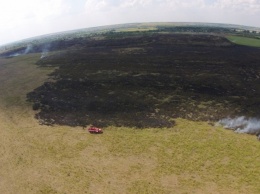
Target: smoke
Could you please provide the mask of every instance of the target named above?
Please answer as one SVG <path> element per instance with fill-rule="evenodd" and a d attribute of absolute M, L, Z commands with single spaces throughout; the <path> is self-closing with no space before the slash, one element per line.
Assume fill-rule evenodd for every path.
<path fill-rule="evenodd" d="M 46 57 L 48 55 L 50 48 L 51 45 L 50 44 L 46 44 L 40 47 L 33 47 L 33 45 L 32 44 L 28 44 L 25 49 L 24 47 L 22 50 L 15 52 L 14 52 L 6 57 L 16 57 L 21 55 L 25 55 L 33 51 L 34 52 L 41 51 L 41 57 L 40 57 L 41 59 Z"/>
<path fill-rule="evenodd" d="M 238 133 L 244 133 L 256 135 L 260 138 L 260 120 L 256 118 L 247 118 L 243 116 L 239 117 L 233 118 L 226 118 L 219 121 L 220 124 L 224 126 L 224 128 L 231 129 Z"/>
<path fill-rule="evenodd" d="M 42 51 L 41 55 L 40 59 L 41 57 L 41 59 L 46 57 L 48 53 L 48 51 Z"/>
<path fill-rule="evenodd" d="M 32 45 L 30 44 L 28 45 L 27 46 L 23 54 L 26 54 L 30 52 L 32 48 Z"/>
<path fill-rule="evenodd" d="M 34 47 L 30 44 L 28 44 L 24 50 L 21 50 L 17 52 L 11 54 L 6 57 L 16 57 L 22 55 L 28 54 L 32 49 Z"/>
<path fill-rule="evenodd" d="M 15 53 L 8 56 L 9 57 L 16 57 L 22 54 L 18 53 Z"/>
<path fill-rule="evenodd" d="M 50 48 L 50 44 L 48 44 L 46 45 L 42 48 L 41 58 L 40 56 L 41 59 L 46 57 L 48 54 Z"/>

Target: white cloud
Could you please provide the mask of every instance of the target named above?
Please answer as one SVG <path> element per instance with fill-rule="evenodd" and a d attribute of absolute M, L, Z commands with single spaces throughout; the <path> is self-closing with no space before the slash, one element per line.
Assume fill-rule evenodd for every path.
<path fill-rule="evenodd" d="M 126 0 L 122 2 L 121 1 L 120 7 L 124 8 L 138 6 L 145 6 L 154 2 L 151 0 Z"/>
<path fill-rule="evenodd" d="M 21 1 L 13 0 L 6 1 L 1 1 L 0 6 L 0 24 L 1 22 L 0 31 L 0 45 L 4 43 L 42 34 L 49 33 L 53 30 L 48 27 L 51 22 L 56 18 L 68 13 L 70 9 L 69 5 L 65 3 L 65 0 L 25 0 Z"/>
<path fill-rule="evenodd" d="M 111 4 L 116 1 L 106 0 L 106 5 L 102 9 L 110 12 L 109 17 L 117 16 L 121 19 L 114 17 L 114 23 L 119 23 L 115 21 L 120 21 L 125 18 L 126 20 L 122 21 L 130 22 L 159 21 L 180 21 L 203 22 L 231 23 L 238 24 L 260 26 L 260 0 L 138 0 L 125 0 L 117 1 L 117 6 L 112 7 Z M 96 3 L 99 1 L 95 1 Z"/>
<path fill-rule="evenodd" d="M 96 26 L 122 23 L 143 22 L 193 22 L 204 22 L 227 23 L 256 26 L 260 27 L 260 0 L 21 0 L 23 1 L 12 0 L 0 1 L 0 45 L 7 42 L 33 36 L 72 29 Z"/>
<path fill-rule="evenodd" d="M 120 0 L 99 0 L 86 0 L 86 9 L 88 13 L 93 13 L 93 17 L 95 14 L 95 19 L 88 18 L 88 20 L 95 20 L 96 23 L 103 24 L 107 24 L 105 22 L 119 23 L 132 22 L 161 21 L 180 21 L 203 22 L 215 22 L 255 25 L 260 26 L 260 0 Z"/>
<path fill-rule="evenodd" d="M 63 2 L 63 0 L 25 0 L 21 1 L 13 0 L 10 0 L 6 1 L 1 1 L 0 8 L 0 23 L 3 25 L 8 28 L 16 26 L 24 22 L 28 22 L 30 20 L 38 20 L 39 22 L 44 20 L 49 17 L 53 16 L 57 16 L 63 13 L 64 11 L 70 9 Z"/>
<path fill-rule="evenodd" d="M 99 1 L 95 0 L 87 0 L 85 4 L 85 8 L 87 12 L 100 11 L 105 11 L 109 9 L 110 5 L 108 1 L 104 0 Z"/>
<path fill-rule="evenodd" d="M 228 9 L 232 11 L 241 11 L 245 12 L 249 14 L 256 13 L 258 12 L 260 15 L 260 0 L 217 0 L 214 5 L 215 8 L 218 8 L 228 10 Z"/>

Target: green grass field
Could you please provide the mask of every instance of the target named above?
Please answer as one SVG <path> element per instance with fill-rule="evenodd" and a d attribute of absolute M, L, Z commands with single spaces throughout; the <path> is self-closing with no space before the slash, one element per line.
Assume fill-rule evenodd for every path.
<path fill-rule="evenodd" d="M 260 47 L 260 39 L 248 38 L 249 37 L 235 36 L 227 36 L 228 39 L 232 42 L 236 44 L 243 45 L 247 46 Z"/>
<path fill-rule="evenodd" d="M 260 169 L 260 145 L 254 136 L 239 134 L 210 125 L 205 122 L 194 122 L 182 119 L 176 119 L 176 127 L 159 129 L 155 128 L 138 129 L 134 128 L 115 127 L 111 126 L 104 129 L 104 135 L 91 135 L 80 127 L 50 126 L 39 125 L 34 116 L 30 103 L 26 102 L 26 94 L 42 84 L 47 78 L 52 69 L 46 68 L 40 68 L 34 65 L 40 54 L 32 54 L 9 59 L 0 59 L 0 149 L 0 193 L 42 193 L 159 193 L 220 193 L 224 194 L 247 193 L 260 193 L 259 179 Z"/>

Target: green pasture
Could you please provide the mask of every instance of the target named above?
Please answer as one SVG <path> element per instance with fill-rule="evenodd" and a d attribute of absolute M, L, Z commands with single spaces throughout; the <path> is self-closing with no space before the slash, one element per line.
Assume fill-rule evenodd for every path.
<path fill-rule="evenodd" d="M 260 47 L 260 39 L 252 38 L 245 37 L 239 36 L 229 35 L 231 36 L 227 36 L 228 40 L 229 40 L 234 43 L 236 44 L 255 47 Z"/>

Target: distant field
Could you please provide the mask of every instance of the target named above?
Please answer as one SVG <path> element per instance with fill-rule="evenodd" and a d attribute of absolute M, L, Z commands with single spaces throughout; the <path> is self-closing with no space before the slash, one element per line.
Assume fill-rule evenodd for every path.
<path fill-rule="evenodd" d="M 137 32 L 135 31 L 143 32 L 147 31 L 158 30 L 158 28 L 154 27 L 138 27 L 134 28 L 127 28 L 123 29 L 125 28 L 119 29 L 117 29 L 116 32 Z"/>
<path fill-rule="evenodd" d="M 260 47 L 260 39 L 248 38 L 249 37 L 235 36 L 227 36 L 228 39 L 232 42 L 236 44 L 250 46 L 256 47 Z"/>

